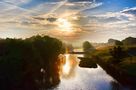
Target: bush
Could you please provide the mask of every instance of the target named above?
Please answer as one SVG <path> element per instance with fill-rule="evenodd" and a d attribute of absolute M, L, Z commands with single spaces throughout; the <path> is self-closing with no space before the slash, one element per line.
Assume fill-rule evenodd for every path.
<path fill-rule="evenodd" d="M 62 50 L 62 42 L 57 39 L 46 36 L 43 37 L 39 36 L 35 36 L 24 40 L 20 39 L 10 39 L 0 40 L 0 89 L 3 90 L 38 90 L 38 88 L 43 87 L 47 88 L 48 87 L 56 84 L 59 83 L 59 66 L 60 60 L 59 62 L 58 56 L 61 52 L 62 54 L 64 50 Z M 43 80 L 43 79 L 45 79 L 44 83 Z M 41 69 L 43 70 L 41 73 Z"/>
<path fill-rule="evenodd" d="M 113 59 L 113 62 L 118 63 L 122 61 L 120 60 L 124 58 L 128 55 L 126 53 L 121 46 L 116 46 L 112 49 L 109 49 L 109 52 Z"/>

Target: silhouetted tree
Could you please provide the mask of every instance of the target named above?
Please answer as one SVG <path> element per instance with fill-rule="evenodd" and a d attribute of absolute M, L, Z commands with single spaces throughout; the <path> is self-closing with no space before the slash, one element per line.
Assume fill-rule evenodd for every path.
<path fill-rule="evenodd" d="M 120 41 L 116 40 L 115 43 L 115 45 L 119 46 L 124 44 Z"/>
<path fill-rule="evenodd" d="M 83 44 L 83 48 L 84 52 L 85 52 L 84 57 L 89 57 L 91 52 L 96 49 L 91 45 L 91 43 L 87 41 L 86 40 Z"/>
<path fill-rule="evenodd" d="M 58 57 L 59 54 L 64 52 L 62 43 L 60 40 L 46 36 L 40 37 L 42 36 L 34 36 L 32 37 L 24 40 L 20 39 L 8 39 L 10 38 L 0 40 L 0 90 L 39 90 L 40 87 L 44 87 L 45 88 L 55 85 L 60 82 L 59 75 L 59 67 L 60 61 Z"/>
<path fill-rule="evenodd" d="M 94 48 L 91 44 L 90 42 L 86 41 L 83 43 L 83 50 L 86 52 L 88 52 L 94 49 Z"/>
<path fill-rule="evenodd" d="M 113 62 L 117 63 L 121 61 L 121 59 L 123 59 L 126 55 L 125 51 L 122 50 L 124 49 L 120 46 L 116 46 L 112 49 L 109 49 L 109 51 L 111 55 L 113 58 Z"/>
<path fill-rule="evenodd" d="M 126 38 L 123 40 L 122 41 L 124 45 L 136 45 L 136 38 L 132 37 L 127 37 L 129 38 Z"/>
<path fill-rule="evenodd" d="M 115 45 L 122 45 L 124 44 L 120 41 L 115 39 L 109 39 L 108 42 L 108 44 Z"/>

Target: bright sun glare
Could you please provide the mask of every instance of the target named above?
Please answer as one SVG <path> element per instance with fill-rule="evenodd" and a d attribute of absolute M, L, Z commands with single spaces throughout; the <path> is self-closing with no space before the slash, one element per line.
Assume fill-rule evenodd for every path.
<path fill-rule="evenodd" d="M 72 30 L 72 26 L 71 21 L 70 23 L 67 19 L 61 18 L 60 18 L 56 21 L 58 21 L 58 27 L 59 27 L 61 31 L 71 32 Z"/>
<path fill-rule="evenodd" d="M 70 68 L 69 56 L 70 55 L 66 55 L 66 62 L 63 67 L 63 73 L 65 74 L 69 74 L 70 70 L 71 66 Z"/>

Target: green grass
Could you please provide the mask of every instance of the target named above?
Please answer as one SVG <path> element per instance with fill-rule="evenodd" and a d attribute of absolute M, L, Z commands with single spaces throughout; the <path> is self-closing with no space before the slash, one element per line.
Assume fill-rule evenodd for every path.
<path fill-rule="evenodd" d="M 109 53 L 109 48 L 104 48 L 106 49 L 97 50 L 93 52 L 92 53 L 91 55 L 97 56 L 103 60 L 105 61 L 103 62 L 109 62 L 109 59 L 110 61 L 112 57 L 111 56 Z"/>
<path fill-rule="evenodd" d="M 104 47 L 106 48 L 99 49 L 93 52 L 92 51 L 92 55 L 98 56 L 100 58 L 105 62 L 108 63 L 116 65 L 115 66 L 120 68 L 126 71 L 127 73 L 128 71 L 128 74 L 136 76 L 136 56 L 134 56 L 134 55 L 130 57 L 131 56 L 128 56 L 122 59 L 121 62 L 116 64 L 112 63 L 112 59 L 113 60 L 111 55 L 109 53 L 109 49 L 114 48 L 112 47 Z M 126 52 L 130 50 L 130 49 L 134 50 L 135 49 L 136 51 L 136 45 L 132 45 L 134 46 L 122 46 L 124 51 L 126 51 Z"/>
<path fill-rule="evenodd" d="M 134 75 L 136 76 L 136 56 L 131 57 L 133 58 L 128 57 L 124 59 L 123 60 L 122 62 L 118 64 L 119 67 L 127 71 L 129 74 Z"/>

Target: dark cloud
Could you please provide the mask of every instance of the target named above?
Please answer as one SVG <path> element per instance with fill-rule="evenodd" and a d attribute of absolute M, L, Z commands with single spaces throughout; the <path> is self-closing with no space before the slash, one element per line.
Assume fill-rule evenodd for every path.
<path fill-rule="evenodd" d="M 79 2 L 90 1 L 92 2 L 94 0 L 67 0 L 70 2 Z"/>
<path fill-rule="evenodd" d="M 41 20 L 45 20 L 45 18 L 39 17 L 33 17 L 34 19 Z"/>
<path fill-rule="evenodd" d="M 51 22 L 55 22 L 57 19 L 58 18 L 50 17 L 46 19 L 47 21 Z"/>
<path fill-rule="evenodd" d="M 58 18 L 52 17 L 45 18 L 41 17 L 33 17 L 34 19 L 41 20 L 46 20 L 50 22 L 55 22 L 57 19 Z"/>

